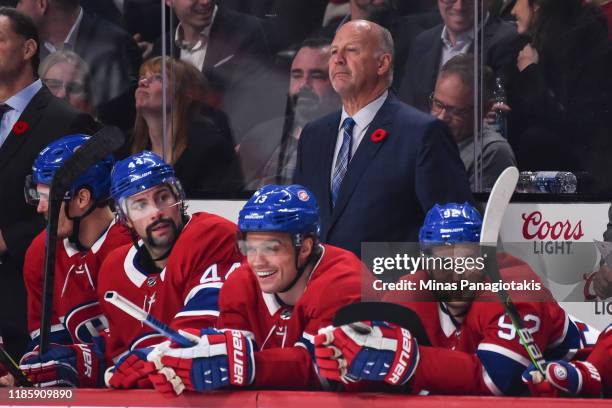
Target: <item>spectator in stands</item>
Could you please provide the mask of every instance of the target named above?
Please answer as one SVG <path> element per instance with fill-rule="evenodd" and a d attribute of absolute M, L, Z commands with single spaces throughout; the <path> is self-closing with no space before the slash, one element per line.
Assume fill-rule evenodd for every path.
<path fill-rule="evenodd" d="M 251 129 L 254 125 L 282 114 L 284 107 L 284 91 L 273 92 L 275 88 L 270 77 L 271 54 L 261 24 L 258 18 L 233 11 L 211 0 L 166 0 L 166 4 L 173 9 L 179 22 L 174 33 L 169 32 L 166 38 L 168 53 L 190 63 L 203 72 L 210 85 L 207 101 L 211 107 L 222 110 L 228 115 L 235 142 L 238 145 L 245 132 Z M 153 55 L 161 55 L 161 38 L 154 47 Z"/>
<path fill-rule="evenodd" d="M 91 117 L 74 109 L 64 102 L 54 97 L 36 76 L 39 63 L 39 36 L 32 20 L 12 8 L 2 7 L 0 11 L 0 36 L 2 40 L 0 50 L 0 138 L 0 330 L 4 341 L 4 346 L 14 359 L 19 359 L 29 340 L 26 325 L 26 296 L 22 273 L 24 254 L 31 241 L 44 227 L 43 219 L 24 201 L 23 188 L 25 178 L 31 171 L 31 164 L 40 151 L 53 140 L 71 133 L 94 133 L 95 123 Z"/>
<path fill-rule="evenodd" d="M 608 31 L 609 39 L 612 40 L 612 0 L 584 0 L 588 3 L 593 3 L 599 6 L 606 17 L 608 26 Z"/>
<path fill-rule="evenodd" d="M 404 67 L 405 74 L 401 81 L 399 96 L 403 101 L 424 111 L 429 111 L 428 104 L 428 98 L 433 90 L 440 67 L 453 57 L 459 54 L 474 53 L 474 0 L 438 0 L 438 8 L 444 22 L 418 35 L 410 46 L 410 51 Z M 517 47 L 516 43 L 517 37 L 516 30 L 513 25 L 487 13 L 484 17 L 484 47 L 478 47 L 483 54 L 484 62 L 497 73 L 510 63 L 517 53 Z M 483 9 L 488 10 L 490 0 L 484 0 Z"/>
<path fill-rule="evenodd" d="M 138 38 L 151 43 L 155 41 L 161 34 L 161 19 L 162 7 L 159 0 L 80 0 L 81 5 L 84 9 L 88 10 L 113 23 L 122 27 L 128 32 Z"/>
<path fill-rule="evenodd" d="M 460 155 L 467 171 L 472 191 L 476 191 L 475 178 L 475 167 L 482 172 L 482 191 L 492 188 L 499 175 L 505 168 L 517 165 L 511 148 L 507 140 L 490 125 L 484 124 L 482 131 L 482 140 L 477 143 L 474 134 L 474 92 L 475 84 L 473 55 L 458 55 L 447 62 L 441 69 L 436 84 L 435 89 L 430 98 L 430 113 L 447 124 L 459 149 Z M 484 110 L 488 110 L 492 103 L 493 74 L 490 68 L 486 67 L 484 72 L 485 84 L 485 97 Z"/>
<path fill-rule="evenodd" d="M 200 115 L 200 106 L 206 92 L 205 80 L 202 74 L 190 64 L 180 60 L 166 59 L 167 78 L 164 82 L 162 71 L 163 57 L 156 57 L 145 62 L 140 69 L 139 85 L 135 93 L 136 107 L 137 112 L 131 148 L 132 155 L 147 149 L 153 151 L 174 166 L 177 175 L 188 197 L 193 197 L 202 193 L 239 191 L 242 185 L 239 164 L 231 143 L 222 137 L 214 124 Z M 170 97 L 167 104 L 167 117 L 165 131 L 163 125 L 163 109 L 162 96 L 164 83 L 167 84 L 166 91 Z"/>
<path fill-rule="evenodd" d="M 529 41 L 520 52 L 512 66 L 507 83 L 508 99 L 510 107 L 509 140 L 515 151 L 519 164 L 523 169 L 550 170 L 591 171 L 599 183 L 609 179 L 610 127 L 612 119 L 612 49 L 609 41 L 606 21 L 598 7 L 592 4 L 583 4 L 582 0 L 518 0 L 512 11 L 517 20 L 518 32 Z"/>
<path fill-rule="evenodd" d="M 331 85 L 327 71 L 330 52 L 330 42 L 324 39 L 313 39 L 304 41 L 293 59 L 290 71 L 287 114 L 259 125 L 246 135 L 240 146 L 240 158 L 248 189 L 257 189 L 267 184 L 290 184 L 294 173 L 298 140 L 302 129 L 307 122 L 314 120 L 338 108 L 339 100 Z"/>
<path fill-rule="evenodd" d="M 53 53 L 46 57 L 40 66 L 39 71 L 39 76 L 43 82 L 56 97 L 64 100 L 74 107 L 79 110 L 93 115 L 94 111 L 91 103 L 90 74 L 88 64 L 84 61 L 74 52 L 65 50 L 61 50 Z"/>
<path fill-rule="evenodd" d="M 247 14 L 260 18 L 268 43 L 273 54 L 299 44 L 306 38 L 321 27 L 328 0 L 222 0 L 223 6 Z"/>
<path fill-rule="evenodd" d="M 396 9 L 392 5 L 392 0 L 350 0 L 349 5 L 349 14 L 337 19 L 332 20 L 324 27 L 320 33 L 324 37 L 332 39 L 339 27 L 348 21 L 361 19 L 375 22 L 388 29 L 391 33 L 395 44 L 394 87 L 397 88 L 404 75 L 404 62 L 408 55 L 410 43 L 417 35 L 439 23 L 440 19 L 439 14 L 435 11 L 405 17 L 399 15 Z"/>
<path fill-rule="evenodd" d="M 102 122 L 115 125 L 127 130 L 133 122 L 133 92 L 136 86 L 138 68 L 141 63 L 140 51 L 130 35 L 119 27 L 81 8 L 78 0 L 18 0 L 17 9 L 31 17 L 38 28 L 42 40 L 41 51 L 41 60 L 53 52 L 61 49 L 74 51 L 89 65 L 91 75 L 92 105 L 96 110 Z"/>

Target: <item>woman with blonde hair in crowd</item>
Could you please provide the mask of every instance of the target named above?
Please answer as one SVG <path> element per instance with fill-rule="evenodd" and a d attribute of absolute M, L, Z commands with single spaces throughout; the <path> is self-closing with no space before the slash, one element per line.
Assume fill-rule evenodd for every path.
<path fill-rule="evenodd" d="M 130 151 L 132 154 L 145 150 L 150 150 L 158 154 L 174 167 L 177 175 L 188 197 L 192 197 L 201 193 L 226 193 L 240 190 L 242 184 L 239 163 L 230 140 L 222 137 L 217 127 L 208 119 L 202 116 L 203 102 L 207 90 L 206 81 L 202 73 L 189 63 L 166 57 L 166 81 L 162 75 L 163 57 L 155 57 L 144 62 L 140 68 L 138 88 L 135 93 L 136 110 L 137 112 Z M 166 106 L 167 118 L 166 128 L 163 130 L 163 87 L 166 83 L 167 102 Z"/>
<path fill-rule="evenodd" d="M 39 76 L 43 82 L 49 89 L 53 95 L 64 100 L 78 110 L 88 113 L 95 117 L 94 109 L 90 103 L 91 91 L 89 86 L 90 76 L 90 72 L 88 64 L 74 52 L 66 50 L 61 50 L 49 54 L 42 62 L 39 68 Z"/>

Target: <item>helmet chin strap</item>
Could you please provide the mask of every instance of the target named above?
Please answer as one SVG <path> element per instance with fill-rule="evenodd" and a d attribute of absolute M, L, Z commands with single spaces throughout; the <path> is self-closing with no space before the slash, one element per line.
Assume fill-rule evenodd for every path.
<path fill-rule="evenodd" d="M 295 277 L 284 289 L 279 291 L 279 293 L 285 293 L 291 290 L 303 275 L 306 269 L 309 265 L 313 264 L 318 260 L 321 255 L 321 250 L 319 244 L 314 244 L 310 254 L 301 267 L 299 265 L 299 251 L 301 247 L 302 241 L 301 237 L 299 238 L 294 238 L 294 259 L 295 265 L 297 272 Z"/>
<path fill-rule="evenodd" d="M 68 238 L 69 242 L 75 246 L 79 252 L 83 252 L 88 251 L 90 248 L 85 247 L 79 240 L 80 224 L 81 220 L 93 212 L 97 207 L 96 203 L 94 203 L 87 209 L 83 215 L 74 217 L 70 216 L 69 211 L 69 200 L 65 200 L 64 211 L 67 219 L 71 220 L 73 223 L 72 232 Z"/>

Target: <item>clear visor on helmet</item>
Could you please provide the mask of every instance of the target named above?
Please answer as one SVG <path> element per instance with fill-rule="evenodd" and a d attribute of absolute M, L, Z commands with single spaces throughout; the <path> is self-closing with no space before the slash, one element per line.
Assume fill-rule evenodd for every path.
<path fill-rule="evenodd" d="M 283 243 L 280 241 L 275 239 L 262 241 L 253 242 L 249 242 L 245 239 L 238 239 L 238 247 L 240 251 L 244 256 L 249 257 L 253 257 L 258 254 L 261 256 L 276 256 L 280 254 L 283 248 Z"/>
<path fill-rule="evenodd" d="M 37 207 L 41 201 L 48 203 L 49 199 L 49 187 L 45 185 L 38 185 L 33 179 L 32 175 L 28 175 L 25 180 L 24 191 L 24 197 L 27 204 Z"/>
<path fill-rule="evenodd" d="M 162 184 L 133 195 L 124 199 L 120 200 L 119 205 L 120 209 L 128 220 L 134 221 L 152 216 L 159 212 L 167 211 L 175 207 L 180 207 L 182 204 L 179 194 L 172 184 Z"/>

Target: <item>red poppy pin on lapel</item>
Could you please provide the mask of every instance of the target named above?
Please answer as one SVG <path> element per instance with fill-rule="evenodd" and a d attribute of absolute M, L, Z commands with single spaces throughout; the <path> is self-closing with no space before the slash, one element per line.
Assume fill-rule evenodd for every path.
<path fill-rule="evenodd" d="M 17 135 L 21 135 L 26 132 L 29 128 L 29 127 L 28 123 L 22 120 L 18 120 L 14 125 L 12 129 L 12 132 Z"/>
<path fill-rule="evenodd" d="M 372 142 L 377 143 L 384 141 L 388 136 L 388 132 L 384 129 L 381 128 L 376 130 L 372 133 L 371 138 Z"/>

